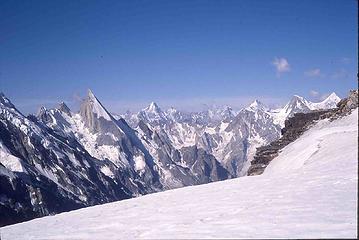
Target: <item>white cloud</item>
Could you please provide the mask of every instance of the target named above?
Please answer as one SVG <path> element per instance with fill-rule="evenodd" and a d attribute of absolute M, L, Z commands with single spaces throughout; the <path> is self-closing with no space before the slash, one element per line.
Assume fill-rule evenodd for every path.
<path fill-rule="evenodd" d="M 272 65 L 274 65 L 276 69 L 277 74 L 278 78 L 282 73 L 289 72 L 291 70 L 290 67 L 289 63 L 288 63 L 287 59 L 283 58 L 275 58 L 272 63 Z"/>
<path fill-rule="evenodd" d="M 305 72 L 305 75 L 309 77 L 321 77 L 322 75 L 321 70 L 318 68 L 314 68 L 316 69 L 309 70 Z"/>
<path fill-rule="evenodd" d="M 314 97 L 318 97 L 319 96 L 319 92 L 315 91 L 316 90 L 311 90 L 310 92 L 310 96 Z"/>

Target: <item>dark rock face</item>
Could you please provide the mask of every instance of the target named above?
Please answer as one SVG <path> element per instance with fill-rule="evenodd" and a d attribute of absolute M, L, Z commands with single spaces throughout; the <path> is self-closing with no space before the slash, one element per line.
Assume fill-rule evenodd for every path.
<path fill-rule="evenodd" d="M 129 198 L 131 194 L 120 182 L 116 183 L 111 179 L 101 173 L 100 168 L 102 163 L 92 157 L 76 142 L 72 139 L 72 146 L 67 145 L 68 140 L 55 135 L 46 129 L 33 123 L 35 128 L 41 134 L 36 134 L 36 132 L 26 135 L 11 122 L 3 119 L 0 117 L 0 128 L 1 142 L 12 154 L 20 159 L 25 172 L 13 172 L 13 178 L 7 178 L 1 175 L 1 190 L 0 195 L 3 200 L 1 205 L 10 218 L 1 218 L 0 225 L 6 224 L 17 219 L 26 220 L 32 218 L 74 209 L 91 205 Z M 51 146 L 44 145 L 44 139 L 50 142 Z M 20 206 L 15 210 L 13 206 Z"/>
<path fill-rule="evenodd" d="M 62 101 L 59 105 L 59 110 L 65 113 L 70 116 L 71 116 L 71 112 L 68 106 L 63 102 Z"/>
<path fill-rule="evenodd" d="M 82 145 L 72 138 L 61 136 L 38 121 L 31 121 L 35 117 L 26 118 L 3 96 L 0 100 L 0 155 L 4 158 L 0 167 L 0 226 L 27 220 L 38 217 L 102 203 L 129 198 L 133 194 L 118 180 L 110 178 L 101 172 L 102 162 L 89 155 Z M 47 120 L 52 117 L 43 109 L 40 115 Z M 9 166 L 5 166 L 8 161 L 12 161 Z"/>
<path fill-rule="evenodd" d="M 48 215 L 59 212 L 68 211 L 87 206 L 87 204 L 83 203 L 74 196 L 70 196 L 71 194 L 60 191 L 56 185 L 56 184 L 41 176 L 37 178 L 33 176 L 28 177 L 24 176 L 20 177 L 19 175 L 12 179 L 7 178 L 6 176 L 0 175 L 0 187 L 1 191 L 0 198 L 1 203 L 0 206 L 1 219 L 0 217 L 0 226 L 3 226 L 33 219 L 34 218 Z M 1 169 L 4 166 L 0 166 Z"/>
<path fill-rule="evenodd" d="M 202 184 L 236 177 L 249 153 L 253 155 L 248 139 L 254 139 L 258 137 L 266 143 L 279 138 L 280 128 L 274 124 L 269 113 L 256 101 L 252 108 L 241 111 L 235 118 L 230 107 L 220 113 L 228 124 L 224 136 L 207 133 L 196 137 L 194 145 L 174 146 L 170 139 L 171 132 L 176 131 L 176 123 L 173 119 L 194 123 L 201 122 L 199 130 L 207 124 L 212 113 L 206 112 L 193 118 L 175 111 L 170 115 L 165 115 L 154 102 L 146 110 L 141 112 L 135 128 L 131 128 L 123 118 L 115 119 L 93 94 L 90 90 L 88 96 L 83 102 L 79 114 L 74 113 L 62 102 L 57 109 L 41 108 L 37 116 L 24 117 L 4 95 L 0 93 L 0 158 L 0 185 L 0 226 L 11 224 L 47 215 L 108 202 L 120 200 L 144 194 L 191 185 Z M 287 121 L 282 133 L 284 137 L 266 147 L 262 147 L 253 162 L 252 172 L 261 172 L 269 161 L 278 154 L 278 150 L 295 139 L 316 120 L 326 116 L 334 116 L 331 111 L 319 111 L 308 114 L 300 114 Z M 224 147 L 222 156 L 228 156 L 226 163 L 220 163 L 221 156 L 216 155 L 214 151 L 228 133 L 238 140 L 229 141 Z M 354 92 L 352 97 L 338 105 L 338 112 L 344 114 L 357 103 L 358 94 Z M 297 106 L 300 98 L 296 97 L 291 104 Z M 298 111 L 308 111 L 302 104 Z M 289 103 L 286 109 L 292 109 Z M 189 127 L 185 133 L 191 133 Z"/>
<path fill-rule="evenodd" d="M 231 141 L 226 147 L 223 152 L 228 159 L 225 165 L 226 169 L 228 169 L 231 174 L 235 176 L 239 176 L 242 169 L 248 158 L 248 152 L 250 144 L 249 139 L 260 139 L 268 143 L 275 140 L 279 138 L 280 134 L 280 129 L 279 125 L 274 124 L 272 118 L 269 113 L 265 112 L 264 105 L 259 102 L 260 101 L 255 101 L 256 106 L 255 107 L 256 110 L 250 109 L 245 109 L 241 110 L 235 118 L 228 125 L 225 131 L 235 133 L 235 138 L 238 140 Z"/>
<path fill-rule="evenodd" d="M 107 132 L 111 132 L 117 136 L 121 136 L 121 133 L 113 120 L 115 120 L 111 116 L 98 100 L 89 89 L 88 95 L 81 104 L 80 109 L 80 114 L 84 121 L 85 126 L 93 133 L 98 133 L 102 134 Z"/>
<path fill-rule="evenodd" d="M 171 143 L 166 132 L 162 130 L 149 129 L 153 127 L 145 124 L 142 120 L 139 123 L 139 128 L 144 132 L 143 141 L 153 146 L 151 151 L 154 152 L 157 157 L 158 162 L 156 163 L 159 167 L 159 171 L 160 175 L 167 175 L 167 177 L 162 177 L 162 182 L 165 189 L 175 188 L 184 186 L 208 183 L 214 181 L 223 180 L 229 178 L 230 174 L 225 170 L 214 156 L 203 149 L 197 148 L 197 146 L 184 147 L 180 149 L 174 148 Z"/>
<path fill-rule="evenodd" d="M 2 143 L 12 154 L 20 159 L 25 172 L 12 172 L 14 176 L 11 179 L 1 174 L 0 185 L 1 211 L 0 226 L 47 215 L 102 203 L 129 198 L 131 196 L 123 185 L 114 181 L 101 173 L 100 169 L 101 163 L 94 159 L 85 152 L 80 144 L 74 144 L 74 148 L 70 147 L 66 144 L 66 139 L 62 139 L 50 134 L 44 128 L 41 133 L 46 135 L 52 141 L 53 147 L 45 147 L 39 135 L 34 134 L 31 136 L 25 135 L 15 126 L 11 122 L 1 119 L 0 124 L 0 131 Z M 51 176 L 55 179 L 51 179 L 45 175 Z M 5 213 L 7 217 L 2 217 Z"/>
<path fill-rule="evenodd" d="M 188 165 L 190 169 L 193 169 L 193 172 L 197 174 L 195 176 L 197 179 L 194 184 L 199 184 L 208 183 L 214 181 L 224 180 L 228 178 L 228 174 L 227 170 L 223 168 L 220 164 L 215 158 L 215 157 L 205 151 L 205 150 L 197 148 L 197 146 L 193 146 L 189 147 L 185 147 L 180 150 L 182 154 L 184 159 Z"/>
<path fill-rule="evenodd" d="M 271 160 L 278 156 L 280 149 L 284 148 L 284 147 L 298 138 L 317 120 L 325 118 L 332 110 L 325 110 L 323 111 L 314 111 L 307 113 L 297 113 L 292 117 L 285 121 L 285 127 L 281 130 L 282 136 L 281 138 L 277 140 L 272 142 L 268 145 L 257 148 L 256 155 L 255 153 L 254 159 L 251 163 L 251 166 L 248 171 L 248 176 L 254 175 L 258 175 L 262 173 Z"/>
<path fill-rule="evenodd" d="M 223 180 L 229 177 L 228 173 L 220 164 L 214 156 L 202 149 L 195 148 L 174 149 L 165 133 L 154 129 L 150 126 L 140 121 L 139 128 L 143 134 L 133 129 L 122 119 L 116 120 L 102 105 L 90 91 L 89 96 L 82 102 L 80 114 L 72 114 L 68 107 L 63 103 L 56 109 L 41 108 L 37 116 L 26 117 L 18 111 L 12 103 L 4 95 L 0 95 L 0 158 L 0 226 L 11 224 L 39 217 L 103 203 L 125 199 L 136 196 L 184 186 L 207 183 L 212 181 Z M 118 150 L 121 156 L 110 159 L 100 155 L 92 155 L 94 151 L 103 146 Z M 91 133 L 79 131 L 79 125 Z M 86 136 L 93 137 L 93 142 L 89 142 Z"/>
<path fill-rule="evenodd" d="M 341 100 L 337 105 L 338 108 L 336 113 L 338 114 L 336 115 L 344 115 L 348 114 L 351 110 L 356 108 L 357 106 L 358 108 L 358 89 L 356 90 L 351 90 L 348 97 Z"/>
<path fill-rule="evenodd" d="M 306 113 L 297 113 L 292 117 L 285 121 L 285 127 L 281 130 L 282 136 L 281 138 L 277 140 L 272 142 L 268 145 L 257 148 L 256 153 L 247 174 L 249 176 L 254 175 L 258 175 L 263 173 L 266 167 L 274 158 L 278 156 L 280 150 L 290 143 L 298 138 L 309 128 L 315 123 L 315 121 L 327 118 L 331 120 L 336 119 L 343 116 L 348 114 L 354 109 L 358 107 L 358 90 L 352 90 L 347 98 L 343 99 L 337 104 L 337 108 L 328 110 L 317 110 Z"/>
<path fill-rule="evenodd" d="M 307 113 L 298 113 L 294 114 L 294 117 L 290 118 L 289 119 L 285 121 L 285 126 L 281 131 L 282 136 L 290 142 L 298 138 L 313 122 L 313 121 L 323 119 L 327 117 L 329 113 L 334 110 L 318 110 Z"/>

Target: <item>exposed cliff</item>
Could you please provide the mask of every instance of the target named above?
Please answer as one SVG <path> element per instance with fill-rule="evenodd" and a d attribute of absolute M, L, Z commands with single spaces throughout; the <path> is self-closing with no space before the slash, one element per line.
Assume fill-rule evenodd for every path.
<path fill-rule="evenodd" d="M 338 103 L 336 108 L 327 110 L 316 110 L 306 113 L 297 113 L 292 117 L 285 121 L 285 127 L 281 130 L 282 136 L 281 138 L 277 140 L 272 142 L 268 145 L 257 148 L 256 153 L 247 174 L 248 176 L 262 174 L 270 161 L 279 155 L 281 149 L 287 145 L 294 141 L 298 138 L 309 128 L 319 120 L 328 118 L 331 120 L 339 118 L 348 114 L 354 109 L 358 107 L 358 90 L 351 90 L 348 97 L 343 99 Z"/>

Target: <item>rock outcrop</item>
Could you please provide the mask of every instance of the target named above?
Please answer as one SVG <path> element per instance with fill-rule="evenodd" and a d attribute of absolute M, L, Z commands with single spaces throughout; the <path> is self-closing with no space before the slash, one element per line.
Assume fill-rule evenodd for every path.
<path fill-rule="evenodd" d="M 281 138 L 277 140 L 272 142 L 268 145 L 257 148 L 257 150 L 253 160 L 247 174 L 249 176 L 254 175 L 258 175 L 263 173 L 266 167 L 270 162 L 272 160 L 279 155 L 281 149 L 298 138 L 309 128 L 317 121 L 323 119 L 329 118 L 331 120 L 344 116 L 348 114 L 354 109 L 358 107 L 358 90 L 351 90 L 348 97 L 343 99 L 337 104 L 337 108 L 326 110 L 316 110 L 306 113 L 297 113 L 292 117 L 285 121 L 285 127 L 281 130 L 282 136 Z"/>
<path fill-rule="evenodd" d="M 341 100 L 337 105 L 337 107 L 336 114 L 340 116 L 345 115 L 346 115 L 352 111 L 350 110 L 357 108 L 358 106 L 358 89 L 354 90 L 351 90 L 348 97 Z"/>

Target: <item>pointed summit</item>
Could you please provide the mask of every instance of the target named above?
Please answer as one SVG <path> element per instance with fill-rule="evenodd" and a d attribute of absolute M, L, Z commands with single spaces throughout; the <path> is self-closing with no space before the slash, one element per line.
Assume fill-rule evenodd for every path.
<path fill-rule="evenodd" d="M 95 114 L 97 118 L 103 118 L 106 120 L 110 121 L 112 120 L 112 116 L 111 115 L 104 107 L 94 94 L 89 88 L 87 97 L 82 103 L 80 108 L 81 108 L 80 112 L 82 111 L 83 114 L 87 114 L 84 112 Z"/>
<path fill-rule="evenodd" d="M 298 95 L 293 95 L 293 96 L 290 101 L 289 103 L 292 104 L 299 104 L 308 105 L 308 101 L 303 97 Z"/>
<path fill-rule="evenodd" d="M 47 110 L 45 106 L 41 106 L 39 109 L 37 114 L 38 116 L 46 112 L 47 112 Z"/>
<path fill-rule="evenodd" d="M 88 89 L 87 94 L 87 99 L 95 105 L 100 105 L 102 109 L 103 108 L 104 110 L 104 108 L 101 103 L 95 95 L 91 89 Z"/>
<path fill-rule="evenodd" d="M 260 110 L 265 111 L 267 108 L 263 103 L 256 99 L 257 100 L 255 100 L 249 105 L 247 109 L 252 110 Z"/>
<path fill-rule="evenodd" d="M 46 119 L 50 117 L 48 116 L 49 114 L 46 108 L 47 107 L 41 106 L 37 112 L 36 116 L 41 119 L 43 118 Z"/>
<path fill-rule="evenodd" d="M 167 119 L 166 115 L 161 109 L 155 102 L 151 102 L 149 106 L 148 106 L 144 109 L 138 113 L 138 115 L 139 119 L 145 121 L 143 122 L 152 123 L 158 122 L 157 123 L 163 122 Z"/>
<path fill-rule="evenodd" d="M 149 103 L 151 104 L 146 108 L 146 111 L 151 112 L 157 112 L 157 113 L 162 111 L 158 105 L 154 102 Z"/>
<path fill-rule="evenodd" d="M 250 105 L 251 106 L 257 106 L 262 104 L 259 100 L 255 99 Z"/>
<path fill-rule="evenodd" d="M 4 109 L 5 113 L 7 111 L 9 111 L 19 116 L 24 117 L 24 116 L 15 106 L 5 95 L 4 93 L 0 92 L 0 114 Z"/>
<path fill-rule="evenodd" d="M 311 109 L 311 104 L 304 98 L 300 96 L 296 95 L 294 95 L 291 99 L 282 110 L 281 109 L 282 114 L 286 116 L 286 118 L 290 117 L 294 115 L 294 113 L 303 112 L 309 112 Z"/>
<path fill-rule="evenodd" d="M 52 122 L 52 118 L 50 113 L 49 112 L 46 108 L 47 107 L 41 106 L 39 109 L 37 114 L 36 117 L 42 121 L 44 123 L 50 123 Z"/>
<path fill-rule="evenodd" d="M 104 107 L 96 97 L 91 90 L 88 90 L 88 95 L 83 101 L 81 104 L 80 109 L 80 114 L 85 124 L 85 126 L 89 128 L 91 132 L 94 132 L 105 131 L 110 128 L 109 124 L 106 124 L 109 122 L 113 124 L 114 119 L 112 116 Z M 113 128 L 113 126 L 110 127 Z"/>
<path fill-rule="evenodd" d="M 334 92 L 333 92 L 323 101 L 330 101 L 339 102 L 341 100 L 339 96 L 336 96 L 338 95 Z"/>
<path fill-rule="evenodd" d="M 234 118 L 235 114 L 233 110 L 230 106 L 224 106 L 224 107 L 220 114 L 221 116 L 222 121 L 227 122 L 228 122 Z"/>
<path fill-rule="evenodd" d="M 158 115 L 165 116 L 165 114 L 162 110 L 157 104 L 158 103 L 152 102 L 146 107 L 146 108 L 141 111 L 146 112 L 146 114 L 153 115 Z"/>
<path fill-rule="evenodd" d="M 0 92 L 0 106 L 11 108 L 15 109 L 15 107 L 11 102 L 5 95 L 3 92 Z"/>
<path fill-rule="evenodd" d="M 69 107 L 63 102 L 62 101 L 59 105 L 58 109 L 62 112 L 67 114 L 67 115 L 71 116 L 71 111 Z"/>
<path fill-rule="evenodd" d="M 309 101 L 307 101 L 304 97 L 297 95 L 293 95 L 293 96 L 290 101 L 289 103 L 293 105 L 296 104 L 302 104 L 308 106 L 309 106 Z"/>
<path fill-rule="evenodd" d="M 302 100 L 305 99 L 301 96 L 294 94 L 291 99 L 298 99 Z"/>
<path fill-rule="evenodd" d="M 87 95 L 89 99 L 94 99 L 95 100 L 96 99 L 97 100 L 96 96 L 94 94 L 91 89 L 88 89 L 87 91 Z"/>
<path fill-rule="evenodd" d="M 311 103 L 311 109 L 328 109 L 335 108 L 337 104 L 341 99 L 333 92 L 331 94 L 322 101 L 317 103 Z"/>

